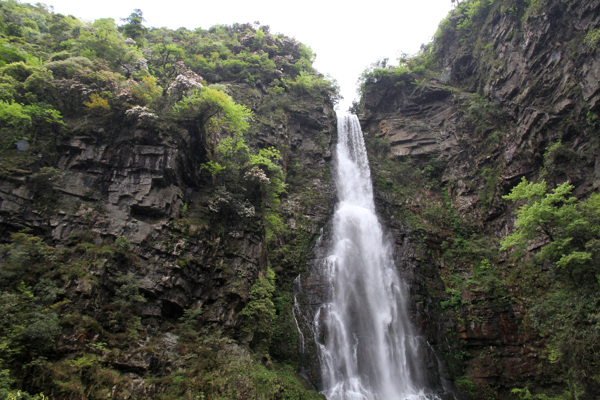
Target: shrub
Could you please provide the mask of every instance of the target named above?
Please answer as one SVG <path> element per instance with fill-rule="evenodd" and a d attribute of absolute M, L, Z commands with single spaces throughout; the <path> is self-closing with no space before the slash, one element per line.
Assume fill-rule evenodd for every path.
<path fill-rule="evenodd" d="M 83 103 L 88 111 L 110 110 L 110 107 L 107 99 L 96 93 L 93 93 L 89 96 L 90 100 Z"/>
<path fill-rule="evenodd" d="M 245 132 L 249 127 L 249 121 L 252 117 L 252 113 L 243 105 L 236 104 L 230 96 L 223 92 L 209 87 L 203 87 L 192 90 L 189 96 L 185 97 L 174 105 L 173 110 L 176 118 L 186 120 L 199 120 L 204 126 L 213 118 L 217 118 L 219 123 L 224 124 L 229 128 L 231 132 Z"/>
<path fill-rule="evenodd" d="M 244 321 L 243 332 L 249 335 L 253 345 L 260 350 L 265 351 L 268 347 L 273 332 L 273 328 L 272 324 L 275 317 L 275 306 L 272 299 L 275 288 L 275 273 L 269 268 L 264 276 L 259 277 L 255 282 L 251 289 L 248 303 L 240 313 L 240 316 L 244 317 Z"/>
<path fill-rule="evenodd" d="M 91 60 L 85 57 L 78 56 L 76 57 L 72 57 L 65 60 L 51 62 L 44 64 L 45 68 L 52 71 L 55 77 L 60 78 L 69 78 L 74 76 L 76 72 L 81 70 L 88 69 L 92 69 L 94 64 Z"/>

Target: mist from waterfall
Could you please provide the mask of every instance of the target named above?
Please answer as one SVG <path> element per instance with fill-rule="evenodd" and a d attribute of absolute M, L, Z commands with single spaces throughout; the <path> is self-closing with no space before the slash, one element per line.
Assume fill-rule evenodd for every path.
<path fill-rule="evenodd" d="M 362 133 L 357 116 L 352 115 L 338 117 L 338 141 L 336 151 L 336 180 L 338 199 L 334 214 L 331 246 L 322 264 L 326 280 L 327 300 L 317 311 L 314 317 L 313 327 L 321 365 L 322 391 L 330 400 L 381 400 L 436 399 L 435 395 L 427 394 L 418 355 L 419 339 L 415 334 L 409 320 L 406 303 L 408 290 L 398 275 L 393 260 L 392 251 L 376 215 L 369 166 Z"/>

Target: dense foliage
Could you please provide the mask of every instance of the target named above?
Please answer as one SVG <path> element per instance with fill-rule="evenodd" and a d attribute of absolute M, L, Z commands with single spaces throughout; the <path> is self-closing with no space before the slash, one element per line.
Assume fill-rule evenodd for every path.
<path fill-rule="evenodd" d="M 271 34 L 268 26 L 241 24 L 192 30 L 145 27 L 142 10 L 137 9 L 119 22 L 104 17 L 89 23 L 53 12 L 43 4 L 30 5 L 13 0 L 0 1 L 0 176 L 23 180 L 35 199 L 34 212 L 50 219 L 59 199 L 55 185 L 65 176 L 57 166 L 60 144 L 80 132 L 96 131 L 98 138 L 114 144 L 123 128 L 145 130 L 140 143 L 166 143 L 182 134 L 180 127 L 194 138 L 195 170 L 188 172 L 205 187 L 200 204 L 183 206 L 180 219 L 172 223 L 171 240 L 184 242 L 194 228 L 210 238 L 244 222 L 272 251 L 282 234 L 298 235 L 283 228 L 280 202 L 296 160 L 282 141 L 276 148 L 256 140 L 261 127 L 277 126 L 286 120 L 286 113 L 301 109 L 300 101 L 332 103 L 337 98 L 337 86 L 312 69 L 314 56 L 309 47 L 285 36 Z M 135 385 L 120 364 L 131 343 L 139 341 L 143 326 L 138 312 L 147 300 L 139 288 L 143 265 L 126 237 L 102 238 L 85 229 L 54 248 L 44 229 L 6 234 L 0 249 L 0 399 L 67 398 L 72 399 L 129 398 Z M 199 324 L 201 310 L 184 310 L 182 317 L 168 322 L 169 329 L 181 338 L 175 352 L 186 355 L 176 366 L 154 368 L 152 376 L 147 376 L 148 398 L 256 398 L 301 399 L 319 396 L 295 375 L 293 367 L 271 361 L 269 352 L 280 355 L 279 362 L 295 363 L 295 355 L 271 347 L 272 339 L 281 345 L 290 331 L 290 289 L 287 274 L 278 280 L 273 270 L 283 271 L 274 255 L 268 255 L 273 267 L 254 276 L 238 276 L 229 283 L 248 303 L 239 313 L 244 326 L 237 332 L 222 333 L 218 326 Z M 103 211 L 92 193 L 88 203 L 81 205 L 91 220 Z M 176 263 L 184 269 L 191 260 L 182 257 Z M 303 251 L 312 238 L 299 240 Z M 144 351 L 153 351 L 152 343 L 144 343 Z M 293 268 L 301 268 L 301 260 L 296 259 Z M 258 91 L 264 101 L 253 101 Z"/>
<path fill-rule="evenodd" d="M 596 392 L 600 385 L 598 372 L 600 365 L 600 333 L 598 329 L 598 318 L 600 274 L 600 194 L 595 194 L 582 202 L 570 196 L 573 186 L 566 182 L 547 192 L 545 180 L 535 184 L 524 180 L 518 185 L 505 198 L 512 201 L 527 200 L 517 211 L 516 231 L 502 240 L 501 250 L 516 247 L 525 249 L 535 241 L 539 249 L 533 256 L 531 268 L 549 276 L 550 284 L 532 307 L 532 319 L 542 335 L 549 339 L 547 346 L 550 362 L 561 366 L 569 382 L 567 398 L 576 398 L 585 391 L 589 393 Z"/>

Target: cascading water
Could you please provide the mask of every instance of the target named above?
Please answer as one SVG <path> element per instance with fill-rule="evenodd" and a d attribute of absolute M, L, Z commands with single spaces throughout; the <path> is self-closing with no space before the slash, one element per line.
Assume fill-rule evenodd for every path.
<path fill-rule="evenodd" d="M 323 262 L 326 298 L 314 315 L 313 330 L 321 366 L 323 393 L 331 400 L 379 400 L 436 399 L 436 395 L 426 394 L 418 356 L 418 338 L 414 333 L 407 315 L 406 298 L 407 289 L 395 270 L 390 245 L 386 240 L 376 214 L 366 151 L 358 119 L 353 115 L 338 117 L 337 172 L 336 180 L 338 199 L 333 220 L 333 230 L 330 248 Z"/>

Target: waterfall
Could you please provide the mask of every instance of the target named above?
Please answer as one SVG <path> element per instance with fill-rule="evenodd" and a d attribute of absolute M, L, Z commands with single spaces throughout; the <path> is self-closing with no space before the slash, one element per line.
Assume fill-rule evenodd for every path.
<path fill-rule="evenodd" d="M 369 166 L 361 129 L 356 115 L 338 116 L 338 142 L 336 152 L 336 180 L 338 199 L 333 219 L 332 235 L 327 253 L 320 264 L 324 283 L 324 300 L 314 314 L 312 326 L 321 368 L 322 393 L 330 400 L 379 400 L 438 399 L 423 387 L 424 381 L 418 353 L 420 339 L 416 336 L 408 317 L 406 301 L 408 290 L 398 275 L 393 260 L 391 246 L 386 239 L 376 214 Z"/>

